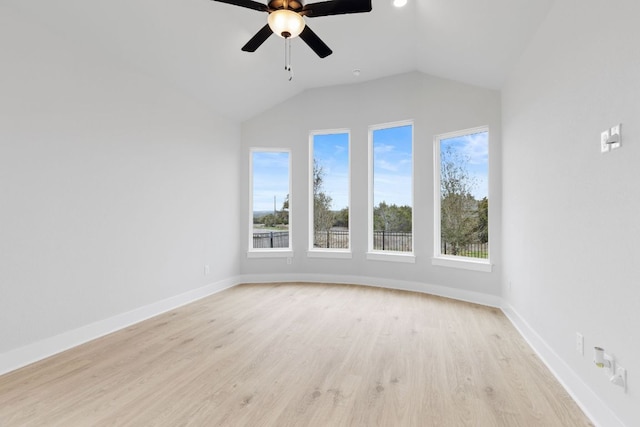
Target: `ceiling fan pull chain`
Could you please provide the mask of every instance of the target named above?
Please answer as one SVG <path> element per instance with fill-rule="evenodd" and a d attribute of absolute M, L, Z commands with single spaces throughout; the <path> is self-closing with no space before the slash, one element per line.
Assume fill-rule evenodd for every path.
<path fill-rule="evenodd" d="M 288 38 L 285 38 L 284 41 L 284 60 L 285 62 L 284 67 L 286 71 L 288 68 L 288 61 L 287 42 Z"/>
<path fill-rule="evenodd" d="M 293 74 L 291 66 L 291 38 L 287 37 L 286 39 L 285 37 L 285 70 L 288 71 L 289 75 L 289 80 L 290 82 L 293 78 Z"/>

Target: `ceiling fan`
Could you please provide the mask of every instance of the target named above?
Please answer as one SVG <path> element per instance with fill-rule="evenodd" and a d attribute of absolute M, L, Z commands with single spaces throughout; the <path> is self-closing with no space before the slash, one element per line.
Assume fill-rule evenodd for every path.
<path fill-rule="evenodd" d="M 270 0 L 266 5 L 250 0 L 213 0 L 220 2 L 268 13 L 268 23 L 253 36 L 241 49 L 247 52 L 253 52 L 261 45 L 274 33 L 288 40 L 298 36 L 321 58 L 329 56 L 333 52 L 306 24 L 303 17 L 311 18 L 325 16 L 368 12 L 372 10 L 372 0 L 334 0 L 318 2 L 304 5 L 302 0 Z"/>

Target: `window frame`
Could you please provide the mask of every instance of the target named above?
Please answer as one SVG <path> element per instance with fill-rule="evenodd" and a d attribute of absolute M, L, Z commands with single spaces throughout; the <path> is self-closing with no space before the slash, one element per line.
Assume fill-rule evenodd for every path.
<path fill-rule="evenodd" d="M 292 185 L 293 181 L 293 172 L 292 151 L 290 148 L 268 147 L 251 147 L 249 150 L 249 198 L 248 221 L 249 225 L 247 258 L 289 258 L 293 257 L 293 217 L 292 213 L 293 189 Z M 254 153 L 288 153 L 288 159 L 289 215 L 288 221 L 289 244 L 288 248 L 253 248 L 253 232 L 254 220 L 253 215 L 254 211 L 253 207 L 254 199 Z"/>
<path fill-rule="evenodd" d="M 487 125 L 434 135 L 433 145 L 434 173 L 434 249 L 432 260 L 432 265 L 484 272 L 492 272 L 491 255 L 491 235 L 489 231 L 489 240 L 487 244 L 488 252 L 488 259 L 442 254 L 441 243 L 441 141 L 444 140 L 468 135 L 486 132 L 488 136 L 487 139 L 487 149 L 488 153 L 487 166 L 487 199 L 490 200 L 491 167 L 490 169 L 491 157 L 490 148 L 491 134 L 490 127 Z M 488 211 L 488 228 L 491 229 L 491 217 L 492 203 L 489 203 Z"/>
<path fill-rule="evenodd" d="M 308 222 L 309 226 L 308 235 L 308 243 L 307 256 L 313 258 L 352 258 L 351 197 L 351 165 L 351 131 L 347 128 L 338 128 L 340 129 L 318 130 L 309 131 L 309 185 L 308 189 L 309 193 L 308 201 L 309 205 L 309 215 Z M 348 150 L 347 154 L 348 158 L 348 182 L 347 186 L 348 196 L 349 222 L 348 248 L 317 248 L 313 246 L 314 238 L 314 210 L 313 187 L 314 148 L 314 137 L 320 135 L 336 135 L 338 134 L 346 134 L 347 138 Z"/>
<path fill-rule="evenodd" d="M 409 263 L 415 263 L 415 174 L 415 121 L 412 119 L 404 120 L 373 125 L 368 126 L 368 228 L 367 232 L 368 238 L 368 243 L 366 257 L 367 260 L 387 261 Z M 411 201 L 412 215 L 411 240 L 412 246 L 410 252 L 393 251 L 385 250 L 374 250 L 374 187 L 374 131 L 405 126 L 411 126 Z"/>

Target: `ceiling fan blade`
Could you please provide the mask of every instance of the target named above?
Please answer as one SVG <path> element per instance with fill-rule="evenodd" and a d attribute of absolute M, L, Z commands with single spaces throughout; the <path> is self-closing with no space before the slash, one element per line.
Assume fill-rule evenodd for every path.
<path fill-rule="evenodd" d="M 372 9 L 372 0 L 332 0 L 330 1 L 324 1 L 305 5 L 300 13 L 309 17 L 314 17 L 334 15 L 356 13 L 370 12 Z"/>
<path fill-rule="evenodd" d="M 332 50 L 310 29 L 307 24 L 304 29 L 299 36 L 303 40 L 320 58 L 324 58 L 332 54 Z"/>
<path fill-rule="evenodd" d="M 267 23 L 263 28 L 256 33 L 240 50 L 248 52 L 253 52 L 269 38 L 273 32 Z"/>
<path fill-rule="evenodd" d="M 212 0 L 215 1 L 225 3 L 246 8 L 252 9 L 254 10 L 267 12 L 268 10 L 267 6 L 263 4 L 250 0 Z"/>

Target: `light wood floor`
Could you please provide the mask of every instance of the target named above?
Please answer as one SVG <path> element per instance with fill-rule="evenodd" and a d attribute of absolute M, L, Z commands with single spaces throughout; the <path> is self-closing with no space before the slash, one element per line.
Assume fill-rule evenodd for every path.
<path fill-rule="evenodd" d="M 0 426 L 364 426 L 588 426 L 592 425 L 499 310 L 420 294 L 356 286 L 300 284 L 242 285 L 123 330 L 17 371 L 0 377 Z"/>

